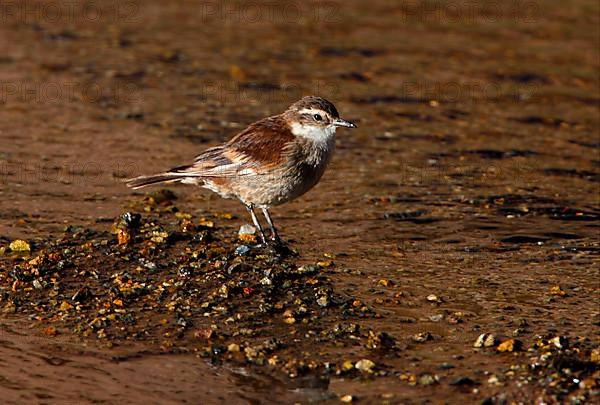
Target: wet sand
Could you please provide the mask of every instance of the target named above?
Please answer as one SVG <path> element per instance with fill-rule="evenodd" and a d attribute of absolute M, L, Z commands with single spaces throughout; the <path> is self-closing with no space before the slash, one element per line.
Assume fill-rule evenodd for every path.
<path fill-rule="evenodd" d="M 259 2 L 260 17 L 243 2 L 228 12 L 211 3 L 166 4 L 150 0 L 142 4 L 97 2 L 103 14 L 96 18 L 78 8 L 58 18 L 49 18 L 48 2 L 27 2 L 37 13 L 23 15 L 20 1 L 12 11 L 4 9 L 0 26 L 1 136 L 0 242 L 7 249 L 0 258 L 0 305 L 2 317 L 0 389 L 8 402 L 62 403 L 144 401 L 209 403 L 219 396 L 232 403 L 337 402 L 343 395 L 354 395 L 357 403 L 488 402 L 544 400 L 594 402 L 598 397 L 598 287 L 600 147 L 598 109 L 598 4 L 579 0 L 567 8 L 560 2 L 521 2 L 498 6 L 502 16 L 479 4 L 456 19 L 446 5 L 431 10 L 417 3 L 349 2 L 280 6 Z M 304 94 L 317 94 L 332 100 L 345 118 L 359 123 L 359 130 L 339 132 L 336 156 L 319 186 L 299 200 L 273 210 L 274 219 L 299 257 L 273 262 L 285 281 L 289 270 L 321 261 L 319 275 L 295 275 L 293 296 L 281 292 L 272 300 L 285 306 L 260 315 L 245 295 L 232 295 L 228 304 L 247 317 L 259 317 L 256 334 L 240 339 L 224 314 L 191 311 L 191 327 L 174 328 L 175 318 L 131 298 L 131 310 L 153 328 L 149 336 L 126 337 L 109 324 L 104 335 L 73 330 L 97 309 L 92 306 L 58 312 L 48 300 L 45 315 L 28 304 L 45 298 L 26 277 L 15 287 L 14 269 L 37 256 L 58 252 L 71 242 L 77 270 L 99 272 L 98 282 L 61 273 L 58 306 L 86 283 L 99 295 L 114 272 L 135 270 L 141 257 L 162 265 L 155 275 L 134 275 L 134 281 L 156 283 L 181 276 L 173 262 L 186 263 L 203 242 L 191 236 L 144 251 L 153 244 L 143 237 L 127 247 L 118 246 L 110 226 L 125 211 L 139 212 L 145 224 L 153 221 L 173 233 L 180 224 L 170 206 L 190 215 L 194 225 L 204 218 L 215 222 L 213 249 L 223 248 L 228 265 L 234 258 L 237 228 L 250 221 L 239 203 L 183 186 L 171 187 L 178 199 L 158 205 L 122 186 L 125 177 L 154 172 L 192 160 L 195 154 L 226 139 L 252 121 L 279 112 Z M 249 283 L 261 300 L 271 292 L 260 283 L 264 268 L 246 278 L 216 268 L 193 279 L 199 304 L 223 283 Z M 208 353 L 217 346 L 253 347 L 272 337 L 285 343 L 273 351 L 284 364 L 268 365 L 223 350 L 215 358 Z M 304 324 L 294 297 L 308 297 L 320 282 L 341 300 L 325 308 L 310 300 Z M 344 369 L 344 363 L 370 359 L 375 365 L 372 373 Z M 370 332 L 392 336 L 394 346 L 374 349 Z M 473 348 L 473 343 L 482 332 L 497 336 L 495 347 Z M 18 238 L 30 242 L 31 253 L 12 253 L 7 246 Z M 522 343 L 521 351 L 498 352 L 498 344 L 513 338 Z M 224 331 L 218 338 L 200 339 L 196 334 L 214 324 Z M 315 363 L 315 369 L 283 367 L 292 359 Z M 563 336 L 570 344 L 559 348 L 551 339 Z M 287 308 L 300 322 L 285 323 Z M 56 273 L 49 271 L 40 280 L 49 283 Z M 220 258 L 206 256 L 211 266 Z"/>

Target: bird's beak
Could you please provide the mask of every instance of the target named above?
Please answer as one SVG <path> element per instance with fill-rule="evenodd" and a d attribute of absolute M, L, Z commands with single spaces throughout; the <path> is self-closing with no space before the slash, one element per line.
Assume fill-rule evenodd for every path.
<path fill-rule="evenodd" d="M 336 118 L 333 122 L 333 125 L 338 127 L 357 128 L 357 125 L 351 122 L 340 118 Z"/>

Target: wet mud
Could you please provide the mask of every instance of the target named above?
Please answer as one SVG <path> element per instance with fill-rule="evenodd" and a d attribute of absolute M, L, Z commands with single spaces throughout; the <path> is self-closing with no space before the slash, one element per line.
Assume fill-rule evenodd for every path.
<path fill-rule="evenodd" d="M 14 2 L 15 8 L 3 11 L 0 29 L 0 135 L 3 147 L 0 153 L 0 392 L 7 403 L 341 403 L 563 403 L 597 403 L 600 374 L 599 326 L 600 176 L 598 66 L 598 4 L 579 0 L 567 8 L 557 1 L 502 3 L 500 17 L 481 5 L 455 19 L 442 4 L 409 3 L 372 2 L 291 3 L 300 13 L 272 3 L 255 3 L 263 13 L 257 18 L 244 2 L 226 13 L 215 3 L 99 2 L 103 14 L 93 18 L 76 6 L 71 14 L 49 19 L 47 2 Z M 239 226 L 250 222 L 239 202 L 222 200 L 209 192 L 178 185 L 145 193 L 127 190 L 122 179 L 186 163 L 197 153 L 226 139 L 254 120 L 279 112 L 305 93 L 331 98 L 345 118 L 357 122 L 358 130 L 339 132 L 336 155 L 319 186 L 300 199 L 272 211 L 291 252 L 253 247 L 252 237 L 238 237 Z M 20 13 L 26 3 L 33 12 Z"/>

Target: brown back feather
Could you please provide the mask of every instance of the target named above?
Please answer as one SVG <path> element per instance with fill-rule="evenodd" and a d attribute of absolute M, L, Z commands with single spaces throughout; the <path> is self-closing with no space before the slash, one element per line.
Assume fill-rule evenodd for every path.
<path fill-rule="evenodd" d="M 281 163 L 289 149 L 289 144 L 296 139 L 284 118 L 281 115 L 269 117 L 252 124 L 243 131 L 234 137 L 226 144 L 225 150 L 225 156 L 229 156 L 232 160 L 241 159 L 248 159 L 254 165 L 260 165 L 273 166 Z"/>

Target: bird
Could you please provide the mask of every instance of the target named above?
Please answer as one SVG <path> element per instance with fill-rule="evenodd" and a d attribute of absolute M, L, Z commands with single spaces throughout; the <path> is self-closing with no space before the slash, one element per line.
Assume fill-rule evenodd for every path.
<path fill-rule="evenodd" d="M 136 177 L 126 180 L 127 186 L 136 189 L 152 185 L 168 183 L 179 183 L 196 185 L 209 189 L 224 198 L 237 199 L 245 206 L 264 245 L 282 243 L 269 211 L 273 207 L 286 203 L 303 195 L 319 182 L 334 153 L 336 128 L 357 128 L 356 124 L 341 118 L 336 108 L 330 101 L 318 96 L 305 96 L 290 106 L 282 113 L 264 118 L 253 123 L 224 143 L 206 150 L 197 156 L 191 164 L 176 167 L 161 173 Z M 269 228 L 270 233 L 268 241 L 256 214 L 255 209 L 261 209 Z"/>

